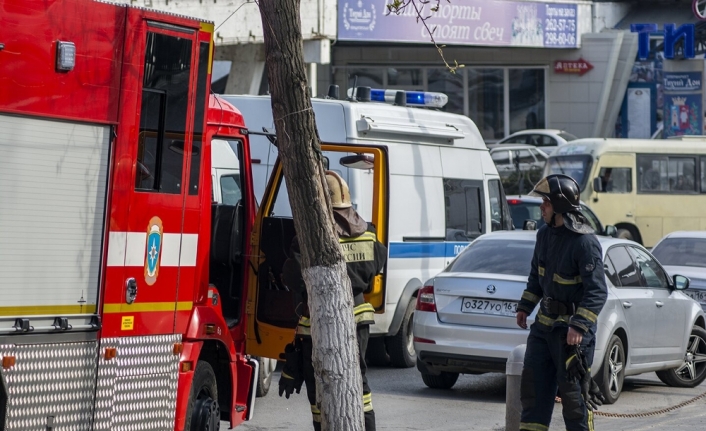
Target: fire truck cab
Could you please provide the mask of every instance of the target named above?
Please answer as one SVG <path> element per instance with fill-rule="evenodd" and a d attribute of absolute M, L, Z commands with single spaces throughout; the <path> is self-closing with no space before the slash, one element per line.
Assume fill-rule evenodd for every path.
<path fill-rule="evenodd" d="M 124 5 L 81 0 L 48 0 L 40 2 L 0 0 L 3 22 L 0 33 L 0 187 L 0 430 L 212 430 L 224 419 L 234 426 L 252 416 L 259 363 L 245 354 L 247 323 L 244 285 L 247 275 L 245 258 L 256 208 L 252 190 L 248 141 L 242 114 L 226 101 L 209 94 L 213 46 L 213 24 L 193 19 Z M 241 197 L 234 202 L 211 202 L 211 143 L 215 140 L 238 152 Z"/>

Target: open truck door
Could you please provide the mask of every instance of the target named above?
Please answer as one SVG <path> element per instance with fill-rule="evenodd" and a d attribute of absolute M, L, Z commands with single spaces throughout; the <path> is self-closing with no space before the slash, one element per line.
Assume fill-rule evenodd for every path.
<path fill-rule="evenodd" d="M 247 334 L 246 353 L 264 357 L 277 358 L 294 336 L 300 312 L 299 301 L 294 292 L 283 284 L 280 278 L 284 262 L 290 255 L 289 245 L 296 234 L 280 159 L 277 159 L 254 223 L 252 235 L 248 283 L 247 316 Z M 328 169 L 336 171 L 350 184 L 354 182 L 360 204 L 356 209 L 362 217 L 376 227 L 378 240 L 387 246 L 388 194 L 389 182 L 387 149 L 383 146 L 339 144 L 321 144 Z M 385 311 L 385 284 L 383 275 L 378 275 L 370 292 L 365 295 L 366 301 L 373 305 L 377 314 Z"/>

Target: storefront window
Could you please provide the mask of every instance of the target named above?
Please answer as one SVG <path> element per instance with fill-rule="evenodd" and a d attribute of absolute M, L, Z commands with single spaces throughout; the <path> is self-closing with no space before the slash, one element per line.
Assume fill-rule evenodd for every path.
<path fill-rule="evenodd" d="M 435 92 L 440 92 L 446 94 L 449 99 L 448 103 L 441 110 L 458 114 L 464 114 L 463 75 L 460 71 L 454 74 L 446 69 L 428 69 L 428 91 Z"/>
<path fill-rule="evenodd" d="M 545 90 L 544 69 L 509 69 L 509 86 L 510 96 L 509 100 L 510 122 L 510 133 L 514 133 L 526 129 L 541 129 L 545 128 Z"/>
<path fill-rule="evenodd" d="M 387 87 L 402 87 L 406 90 L 423 90 L 423 74 L 422 69 L 391 68 L 390 68 L 386 68 L 387 76 Z"/>
<path fill-rule="evenodd" d="M 474 121 L 485 141 L 494 141 L 504 137 L 504 82 L 502 69 L 474 69 L 467 69 L 468 85 L 469 111 L 468 116 Z"/>
<path fill-rule="evenodd" d="M 383 69 L 369 68 L 350 68 L 346 70 L 348 88 L 352 88 L 354 86 L 365 86 L 373 88 L 383 88 Z"/>

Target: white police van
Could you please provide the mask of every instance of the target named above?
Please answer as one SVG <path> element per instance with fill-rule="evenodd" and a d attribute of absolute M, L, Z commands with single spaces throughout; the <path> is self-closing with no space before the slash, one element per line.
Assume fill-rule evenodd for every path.
<path fill-rule="evenodd" d="M 376 322 L 371 329 L 368 359 L 373 364 L 389 360 L 397 367 L 412 367 L 416 362 L 412 331 L 412 319 L 418 291 L 425 281 L 438 273 L 477 236 L 494 230 L 513 229 L 499 175 L 476 125 L 467 117 L 440 111 L 448 99 L 442 93 L 386 91 L 359 87 L 354 100 L 312 99 L 318 131 L 329 169 L 338 172 L 349 184 L 353 204 L 361 216 L 376 226 L 379 238 L 388 246 L 389 258 L 385 269 L 366 298 L 377 309 Z M 290 338 L 297 319 L 293 294 L 280 281 L 281 266 L 288 256 L 290 243 L 294 230 L 286 187 L 273 138 L 254 134 L 264 129 L 275 132 L 269 96 L 225 95 L 225 99 L 241 110 L 249 131 L 255 192 L 260 208 L 252 236 L 255 258 L 248 297 L 249 343 L 256 344 L 257 355 L 276 358 Z"/>

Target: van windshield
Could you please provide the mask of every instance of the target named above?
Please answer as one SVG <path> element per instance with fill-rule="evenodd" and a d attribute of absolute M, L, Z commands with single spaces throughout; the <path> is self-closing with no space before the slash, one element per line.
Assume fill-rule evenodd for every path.
<path fill-rule="evenodd" d="M 548 159 L 545 169 L 545 175 L 558 174 L 564 174 L 570 176 L 578 183 L 582 192 L 584 190 L 592 165 L 592 159 L 590 155 L 568 155 L 566 156 L 553 156 Z"/>

